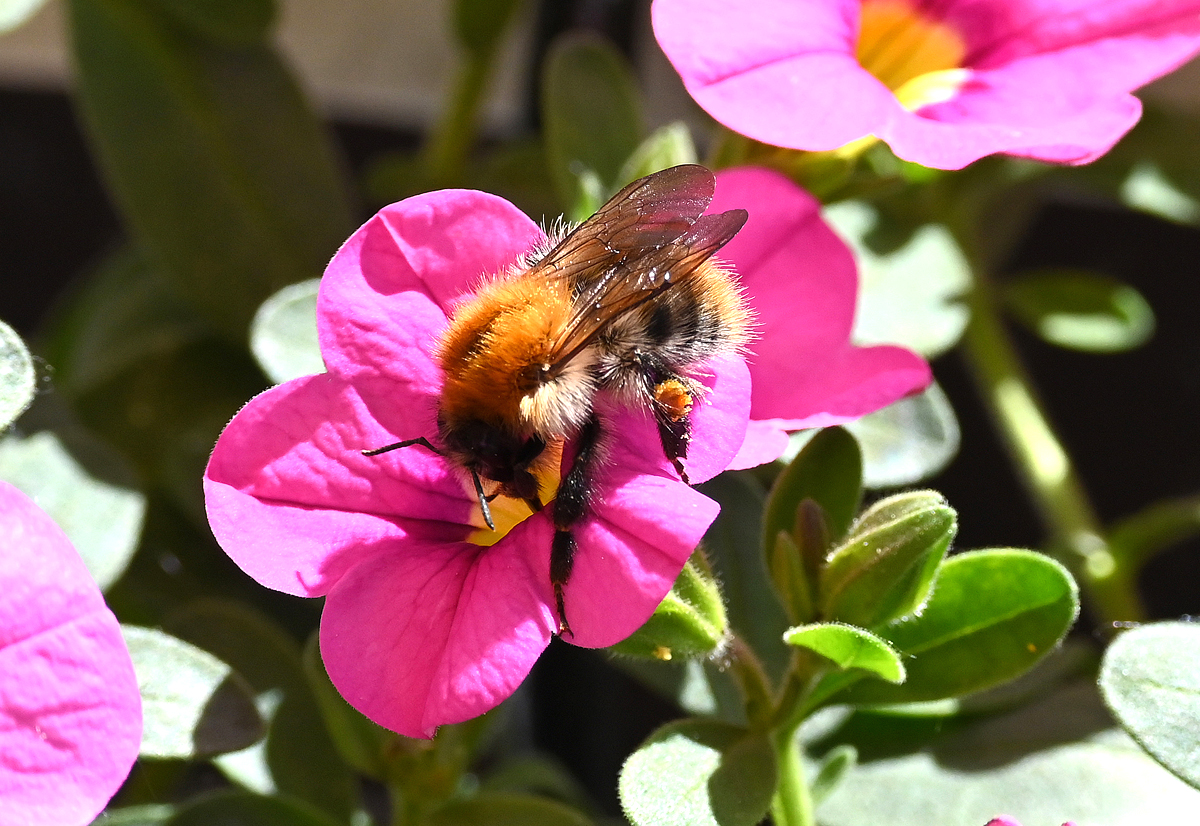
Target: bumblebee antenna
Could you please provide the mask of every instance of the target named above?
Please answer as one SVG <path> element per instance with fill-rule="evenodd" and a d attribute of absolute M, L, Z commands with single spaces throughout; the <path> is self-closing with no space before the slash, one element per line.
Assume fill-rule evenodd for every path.
<path fill-rule="evenodd" d="M 427 438 L 422 436 L 378 448 L 360 451 L 365 456 L 375 456 L 398 449 L 416 445 L 423 446 L 439 456 L 444 456 L 443 452 L 429 442 Z M 476 471 L 471 470 L 471 476 L 485 522 L 489 529 L 495 531 L 496 527 L 488 503 L 489 499 L 483 489 L 481 478 Z"/>

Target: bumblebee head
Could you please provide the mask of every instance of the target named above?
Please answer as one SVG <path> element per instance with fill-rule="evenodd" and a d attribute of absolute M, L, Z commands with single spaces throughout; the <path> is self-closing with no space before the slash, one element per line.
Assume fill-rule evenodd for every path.
<path fill-rule="evenodd" d="M 524 499 L 537 499 L 539 483 L 528 467 L 545 449 L 546 443 L 538 437 L 515 433 L 507 428 L 478 419 L 453 422 L 439 418 L 439 434 L 446 453 L 452 460 L 479 477 L 499 483 L 501 492 L 506 495 Z"/>

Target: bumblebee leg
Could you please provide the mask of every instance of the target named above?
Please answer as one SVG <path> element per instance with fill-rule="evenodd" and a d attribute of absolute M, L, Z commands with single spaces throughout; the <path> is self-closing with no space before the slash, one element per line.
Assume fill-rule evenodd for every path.
<path fill-rule="evenodd" d="M 566 634 L 573 636 L 565 612 L 564 588 L 570 578 L 577 546 L 572 529 L 585 515 L 589 504 L 592 472 L 598 455 L 598 446 L 601 430 L 599 421 L 594 413 L 581 429 L 577 438 L 578 450 L 571 467 L 563 477 L 556 496 L 553 516 L 555 532 L 552 542 L 550 560 L 550 578 L 554 591 L 560 636 Z"/>
<path fill-rule="evenodd" d="M 681 461 L 686 456 L 691 434 L 689 414 L 693 404 L 693 396 L 685 382 L 676 376 L 655 383 L 653 390 L 653 408 L 665 456 L 670 460 L 685 483 L 691 483 Z"/>

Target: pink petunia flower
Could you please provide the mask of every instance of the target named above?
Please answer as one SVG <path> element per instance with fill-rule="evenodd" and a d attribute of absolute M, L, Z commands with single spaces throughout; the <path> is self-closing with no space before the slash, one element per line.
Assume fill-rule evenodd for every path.
<path fill-rule="evenodd" d="M 820 202 L 781 174 L 763 168 L 747 167 L 718 171 L 716 194 L 708 211 L 717 212 L 739 207 L 747 209 L 750 217 L 740 233 L 722 249 L 722 257 L 734 265 L 758 320 L 758 333 L 750 360 L 753 381 L 750 431 L 756 438 L 748 439 L 732 467 L 751 467 L 777 457 L 786 445 L 787 431 L 847 423 L 928 387 L 933 377 L 925 360 L 903 348 L 891 346 L 856 347 L 850 342 L 859 282 L 852 252 L 821 218 Z"/>
<path fill-rule="evenodd" d="M 655 0 L 652 9 L 655 35 L 692 96 L 713 117 L 735 131 L 768 144 L 803 150 L 832 150 L 872 135 L 887 142 L 899 157 L 932 167 L 958 169 L 988 154 L 1002 153 L 1054 162 L 1085 163 L 1105 153 L 1140 117 L 1141 105 L 1130 92 L 1179 66 L 1200 51 L 1200 0 L 845 0 Z"/>
<path fill-rule="evenodd" d="M 332 681 L 349 702 L 378 723 L 406 735 L 429 737 L 439 725 L 470 719 L 493 707 L 517 688 L 558 627 L 548 563 L 553 525 L 548 511 L 515 513 L 500 500 L 491 503 L 498 531 L 486 530 L 471 483 L 440 457 L 419 446 L 367 458 L 360 451 L 420 436 L 437 436 L 436 410 L 443 378 L 432 353 L 455 302 L 478 285 L 481 274 L 501 272 L 545 238 L 541 230 L 509 202 L 482 192 L 451 190 L 417 196 L 383 209 L 347 241 L 326 270 L 318 300 L 319 341 L 328 372 L 285 383 L 253 399 L 229 424 L 214 450 L 204 479 L 210 524 L 221 546 L 257 581 L 290 594 L 326 597 L 320 632 L 322 656 Z M 596 400 L 608 438 L 607 459 L 593 483 L 597 501 L 574 532 L 579 545 L 565 597 L 575 645 L 609 647 L 632 633 L 652 614 L 718 512 L 717 504 L 682 482 L 663 453 L 656 424 L 645 411 L 615 408 L 603 398 Z M 742 357 L 713 360 L 697 378 L 711 389 L 692 415 L 693 437 L 686 463 L 692 481 L 704 481 L 726 468 L 744 439 L 749 409 L 749 374 Z"/>
<path fill-rule="evenodd" d="M 1007 816 L 1000 816 L 989 821 L 985 826 L 1022 826 L 1014 819 Z M 1072 822 L 1067 822 L 1061 825 L 1064 826 L 1074 826 Z"/>
<path fill-rule="evenodd" d="M 131 661 L 117 622 L 87 570 L 61 529 L 22 492 L 0 481 L 0 822 L 8 824 L 38 823 L 65 826 L 90 823 L 122 784 L 138 754 L 142 726 L 141 703 Z"/>

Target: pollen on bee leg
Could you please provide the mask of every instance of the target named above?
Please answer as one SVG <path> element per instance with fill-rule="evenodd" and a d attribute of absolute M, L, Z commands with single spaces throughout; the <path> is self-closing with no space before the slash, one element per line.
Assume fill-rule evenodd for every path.
<path fill-rule="evenodd" d="M 693 398 L 688 388 L 679 379 L 667 379 L 654 387 L 654 399 L 671 421 L 677 422 L 682 420 L 690 413 L 693 403 Z"/>

